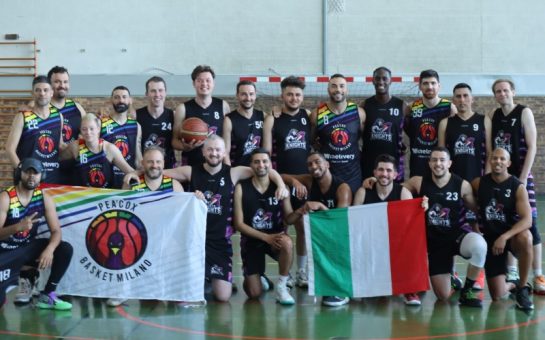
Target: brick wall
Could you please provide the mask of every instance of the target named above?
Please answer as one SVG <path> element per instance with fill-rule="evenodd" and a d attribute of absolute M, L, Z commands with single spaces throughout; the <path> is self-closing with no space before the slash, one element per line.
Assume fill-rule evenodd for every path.
<path fill-rule="evenodd" d="M 524 104 L 528 106 L 533 110 L 537 127 L 537 153 L 532 172 L 535 178 L 537 193 L 545 193 L 545 157 L 543 152 L 545 145 L 545 134 L 539 133 L 545 129 L 545 97 L 517 97 L 516 101 Z M 8 162 L 5 153 L 5 143 L 14 113 L 21 104 L 26 102 L 26 100 L 5 98 L 0 97 L 0 186 L 5 186 L 11 183 L 11 167 Z M 102 110 L 109 110 L 110 106 L 109 102 L 109 98 L 101 97 L 87 97 L 83 98 L 74 98 L 89 112 L 98 112 Z M 474 105 L 475 111 L 482 113 L 491 111 L 497 107 L 493 97 L 476 97 Z M 256 106 L 260 109 L 267 111 L 273 105 L 280 104 L 277 98 L 273 97 L 260 97 Z M 167 99 L 166 106 L 174 109 L 176 105 L 183 102 L 189 98 L 181 97 L 172 97 Z M 308 108 L 313 108 L 323 99 L 310 97 L 306 97 L 304 106 Z M 145 98 L 134 98 L 134 107 L 138 108 L 145 105 Z M 232 108 L 236 107 L 236 102 L 234 98 L 227 98 Z M 360 102 L 363 98 L 351 98 L 352 101 Z M 413 98 L 405 98 L 408 102 Z"/>

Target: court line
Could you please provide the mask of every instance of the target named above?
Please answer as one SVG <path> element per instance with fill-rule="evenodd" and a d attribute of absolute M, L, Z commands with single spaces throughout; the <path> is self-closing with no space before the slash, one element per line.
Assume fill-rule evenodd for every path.
<path fill-rule="evenodd" d="M 183 328 L 167 326 L 144 320 L 128 313 L 122 306 L 117 306 L 116 310 L 118 314 L 127 319 L 138 323 L 144 325 L 156 328 L 173 331 L 179 333 L 186 333 L 202 335 L 235 339 L 254 339 L 259 340 L 270 339 L 274 340 L 303 339 L 305 338 L 279 338 L 267 336 L 254 336 L 236 335 L 217 333 L 211 333 L 204 331 L 200 331 Z M 505 331 L 511 329 L 519 328 L 523 326 L 527 326 L 539 323 L 545 320 L 545 316 L 542 316 L 533 320 L 495 328 L 473 331 L 447 334 L 433 335 L 425 335 L 390 338 L 363 338 L 366 340 L 406 340 L 429 339 L 437 339 L 455 337 L 460 337 L 472 335 L 478 335 L 494 333 Z"/>
<path fill-rule="evenodd" d="M 4 330 L 0 330 L 0 334 L 8 335 L 23 336 L 41 338 L 65 339 L 84 340 L 88 340 L 101 339 L 94 337 L 90 338 L 82 337 L 67 336 L 61 335 L 53 335 L 34 333 L 25 333 L 21 332 Z"/>

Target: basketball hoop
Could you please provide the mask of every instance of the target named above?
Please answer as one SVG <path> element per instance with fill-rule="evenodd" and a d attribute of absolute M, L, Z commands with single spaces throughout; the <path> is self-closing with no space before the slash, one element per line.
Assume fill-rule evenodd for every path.
<path fill-rule="evenodd" d="M 345 11 L 345 0 L 328 0 L 327 2 L 327 6 L 328 14 L 337 14 L 344 13 Z"/>

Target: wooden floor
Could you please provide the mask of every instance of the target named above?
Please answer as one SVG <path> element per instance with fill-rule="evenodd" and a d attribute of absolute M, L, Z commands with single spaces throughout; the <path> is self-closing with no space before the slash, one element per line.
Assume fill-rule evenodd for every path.
<path fill-rule="evenodd" d="M 297 288 L 293 292 L 297 304 L 293 306 L 281 306 L 275 303 L 273 291 L 266 293 L 260 302 L 247 302 L 243 292 L 236 293 L 228 304 L 211 302 L 205 306 L 188 306 L 165 302 L 132 300 L 117 308 L 107 307 L 103 299 L 73 298 L 74 310 L 66 312 L 44 311 L 31 306 L 17 307 L 12 303 L 15 291 L 8 293 L 8 302 L 0 311 L 0 339 L 48 338 L 53 339 L 261 339 L 499 339 L 545 339 L 545 296 L 532 296 L 536 310 L 530 313 L 525 313 L 515 308 L 514 300 L 509 299 L 492 303 L 487 291 L 483 292 L 484 308 L 459 307 L 457 292 L 448 303 L 437 303 L 432 291 L 422 295 L 422 307 L 406 307 L 401 297 L 385 297 L 351 301 L 349 305 L 335 308 L 322 307 L 320 303 L 307 295 L 305 290 Z M 540 197 L 538 204 L 541 213 L 539 225 L 543 237 L 545 215 L 545 197 Z M 240 265 L 240 255 L 234 254 L 235 281 L 241 288 Z M 267 263 L 271 279 L 277 271 L 276 263 Z M 465 273 L 465 262 L 458 260 L 457 266 L 460 273 Z M 238 236 L 234 236 L 234 243 L 238 245 Z"/>

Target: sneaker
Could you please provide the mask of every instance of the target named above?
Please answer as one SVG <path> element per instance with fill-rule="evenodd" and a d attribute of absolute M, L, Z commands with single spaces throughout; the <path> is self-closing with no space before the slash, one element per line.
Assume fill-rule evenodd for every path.
<path fill-rule="evenodd" d="M 326 306 L 332 307 L 341 306 L 346 304 L 350 302 L 348 297 L 328 296 L 324 296 L 322 299 L 322 304 Z"/>
<path fill-rule="evenodd" d="M 296 274 L 296 285 L 299 287 L 304 288 L 308 287 L 308 277 L 306 271 L 302 268 L 298 270 Z"/>
<path fill-rule="evenodd" d="M 518 270 L 514 269 L 515 270 L 508 270 L 508 272 L 506 274 L 506 281 L 515 283 L 519 281 L 520 279 L 519 275 Z"/>
<path fill-rule="evenodd" d="M 288 288 L 292 288 L 295 287 L 296 281 L 291 274 L 290 272 L 288 275 L 288 281 L 287 279 L 286 285 Z"/>
<path fill-rule="evenodd" d="M 114 298 L 110 298 L 106 301 L 106 305 L 110 307 L 116 307 L 121 305 L 128 300 L 126 299 L 120 299 Z"/>
<path fill-rule="evenodd" d="M 25 305 L 29 303 L 30 303 L 32 296 L 32 284 L 30 280 L 31 279 L 19 277 L 18 287 L 18 291 L 15 296 L 14 303 L 14 304 L 19 305 Z"/>
<path fill-rule="evenodd" d="M 421 305 L 421 301 L 419 297 L 416 293 L 407 293 L 409 294 L 404 294 L 404 303 L 409 306 L 419 306 Z"/>
<path fill-rule="evenodd" d="M 473 290 L 474 289 L 466 289 L 461 292 L 459 300 L 460 305 L 472 307 L 482 307 L 482 301 Z"/>
<path fill-rule="evenodd" d="M 483 290 L 485 286 L 485 277 L 484 270 L 480 270 L 479 274 L 472 288 L 472 289 L 477 290 Z"/>
<path fill-rule="evenodd" d="M 262 290 L 265 291 L 269 291 L 273 289 L 274 287 L 274 285 L 272 281 L 264 274 L 260 276 L 260 278 L 262 286 Z"/>
<path fill-rule="evenodd" d="M 50 292 L 49 294 L 41 293 L 38 299 L 36 306 L 41 309 L 45 309 L 64 310 L 69 310 L 72 308 L 72 304 L 68 302 L 64 301 L 57 297 L 56 292 Z"/>
<path fill-rule="evenodd" d="M 293 305 L 295 302 L 293 298 L 290 294 L 289 292 L 289 288 L 285 285 L 281 284 L 277 284 L 276 289 L 276 300 L 279 304 L 284 305 Z"/>
<path fill-rule="evenodd" d="M 531 289 L 529 285 L 525 285 L 527 286 L 517 288 L 515 295 L 516 304 L 517 308 L 518 308 L 522 310 L 533 310 L 534 306 L 532 302 L 529 297 L 530 291 Z"/>
<path fill-rule="evenodd" d="M 541 295 L 545 295 L 545 277 L 542 275 L 538 275 L 540 276 L 535 276 L 533 282 L 533 292 L 536 294 Z"/>
<path fill-rule="evenodd" d="M 453 290 L 457 291 L 462 289 L 463 285 L 463 283 L 457 272 L 453 272 L 452 274 L 451 272 L 451 286 Z"/>

